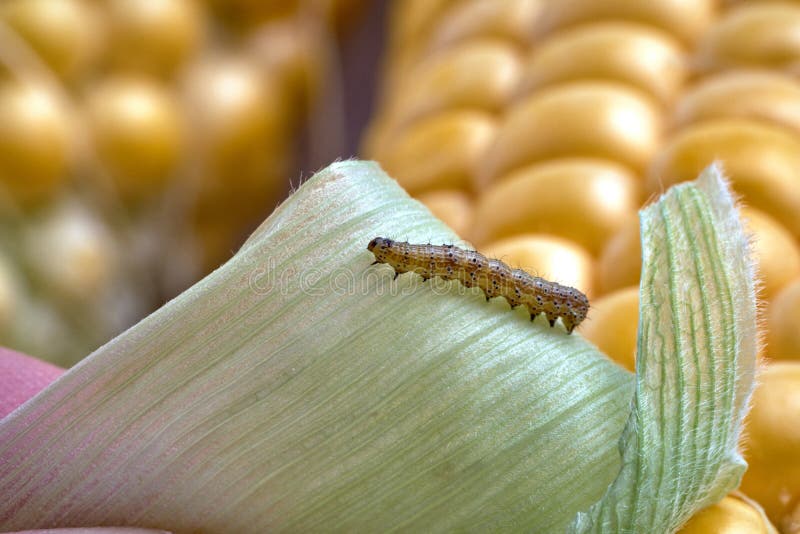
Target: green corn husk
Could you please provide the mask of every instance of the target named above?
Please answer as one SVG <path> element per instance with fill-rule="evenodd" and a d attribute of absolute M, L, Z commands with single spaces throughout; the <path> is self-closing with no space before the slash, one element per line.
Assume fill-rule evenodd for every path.
<path fill-rule="evenodd" d="M 605 530 L 609 524 L 652 532 L 671 530 L 698 508 L 724 495 L 738 480 L 742 464 L 734 449 L 753 376 L 755 319 L 753 284 L 746 243 L 727 189 L 713 169 L 700 182 L 680 186 L 643 214 L 645 255 L 639 368 L 637 378 L 610 361 L 579 335 L 535 321 L 498 299 L 487 304 L 479 290 L 466 290 L 456 283 L 424 284 L 416 274 L 394 278 L 388 266 L 374 266 L 365 244 L 378 234 L 415 242 L 453 243 L 458 238 L 372 163 L 348 161 L 333 164 L 306 183 L 267 220 L 229 262 L 164 307 L 100 349 L 0 423 L 0 528 L 7 530 L 61 526 L 131 525 L 185 532 L 346 531 L 564 531 L 580 511 L 592 509 L 572 526 L 577 530 Z"/>

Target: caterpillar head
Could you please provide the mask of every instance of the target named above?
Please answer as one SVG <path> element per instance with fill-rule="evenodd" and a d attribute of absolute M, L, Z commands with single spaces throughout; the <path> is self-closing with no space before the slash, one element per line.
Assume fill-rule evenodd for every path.
<path fill-rule="evenodd" d="M 367 247 L 369 251 L 374 253 L 375 249 L 381 249 L 392 245 L 392 240 L 386 238 L 380 237 L 376 237 L 370 241 Z"/>

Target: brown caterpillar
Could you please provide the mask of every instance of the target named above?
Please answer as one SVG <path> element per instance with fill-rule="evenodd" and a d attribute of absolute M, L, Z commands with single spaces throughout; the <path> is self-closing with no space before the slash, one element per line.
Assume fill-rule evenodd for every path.
<path fill-rule="evenodd" d="M 544 312 L 552 328 L 557 318 L 561 318 L 568 334 L 585 319 L 589 306 L 588 299 L 581 291 L 536 277 L 520 269 L 512 269 L 501 261 L 487 258 L 478 252 L 466 250 L 450 245 L 411 244 L 406 242 L 396 242 L 386 238 L 376 237 L 368 245 L 367 249 L 373 253 L 377 260 L 372 264 L 385 263 L 395 268 L 395 278 L 406 271 L 421 274 L 425 281 L 437 276 L 447 280 L 458 280 L 467 287 L 478 287 L 484 291 L 487 300 L 500 296 L 504 297 L 513 308 L 520 305 L 526 305 L 532 319 Z"/>

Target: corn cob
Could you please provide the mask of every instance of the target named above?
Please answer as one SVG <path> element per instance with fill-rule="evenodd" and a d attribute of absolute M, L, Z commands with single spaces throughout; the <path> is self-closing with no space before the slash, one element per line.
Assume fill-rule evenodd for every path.
<path fill-rule="evenodd" d="M 788 73 L 800 63 L 800 5 L 789 3 L 736 3 L 622 0 L 553 2 L 471 0 L 442 2 L 396 1 L 379 109 L 363 141 L 363 154 L 378 160 L 409 192 L 427 204 L 466 239 L 514 264 L 555 280 L 583 270 L 576 286 L 596 298 L 590 320 L 578 330 L 622 364 L 633 370 L 641 254 L 636 210 L 648 199 L 676 182 L 692 179 L 713 160 L 720 159 L 747 207 L 743 213 L 754 239 L 754 253 L 763 282 L 762 296 L 767 300 L 768 356 L 800 361 L 800 161 L 800 83 Z M 784 472 L 769 460 L 755 461 L 742 486 L 765 507 L 775 524 L 787 522 L 800 494 L 800 457 L 795 436 L 786 435 L 796 450 Z M 768 405 L 756 418 L 780 420 L 780 401 Z M 751 459 L 761 457 L 775 443 L 753 436 L 764 450 L 751 452 Z M 560 248 L 543 249 L 538 243 L 553 238 L 561 239 Z M 798 375 L 781 368 L 774 371 L 796 385 Z M 779 429 L 758 430 L 778 440 Z"/>
<path fill-rule="evenodd" d="M 300 1 L 281 9 L 258 2 L 224 2 L 233 23 L 225 25 L 211 17 L 213 3 L 190 0 L 10 0 L 0 5 L 0 217 L 3 223 L 0 253 L 17 276 L 0 276 L 0 344 L 22 350 L 67 367 L 229 257 L 288 189 L 288 170 L 297 128 L 321 78 L 320 29 L 340 22 L 354 1 Z M 38 243 L 59 241 L 50 254 L 32 253 Z M 77 227 L 99 231 L 83 235 L 83 241 L 69 238 L 68 231 Z M 120 276 L 99 276 L 112 267 Z M 100 225 L 80 226 L 86 217 Z M 69 285 L 82 299 L 67 295 Z M 92 249 L 94 262 L 82 261 Z M 77 217 L 74 205 L 88 213 Z"/>

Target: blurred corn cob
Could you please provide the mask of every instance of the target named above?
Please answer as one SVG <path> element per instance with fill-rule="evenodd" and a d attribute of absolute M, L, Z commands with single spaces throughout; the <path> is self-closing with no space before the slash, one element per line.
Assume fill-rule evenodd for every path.
<path fill-rule="evenodd" d="M 335 28 L 341 27 L 358 0 L 303 0 L 289 3 L 237 1 L 227 2 L 184 0 L 8 0 L 0 5 L 0 287 L 0 344 L 68 366 L 224 261 L 287 192 L 298 131 L 325 71 L 326 51 Z"/>
<path fill-rule="evenodd" d="M 792 364 L 774 370 L 795 386 L 794 394 L 778 389 L 753 416 L 760 430 L 751 441 L 762 448 L 750 450 L 751 468 L 742 485 L 785 530 L 794 507 L 800 517 L 800 443 L 795 431 L 781 430 L 779 420 L 796 416 L 800 359 L 800 84 L 796 77 L 800 64 L 800 3 L 759 2 L 588 0 L 549 3 L 533 0 L 399 0 L 394 3 L 378 111 L 363 141 L 363 155 L 376 159 L 409 191 L 478 248 L 555 280 L 578 286 L 593 298 L 593 312 L 581 332 L 622 364 L 633 370 L 637 323 L 640 258 L 637 208 L 673 183 L 691 179 L 715 159 L 720 159 L 744 202 L 767 303 L 768 356 L 792 360 Z M 781 464 L 767 459 L 778 438 L 792 443 L 794 453 Z"/>

